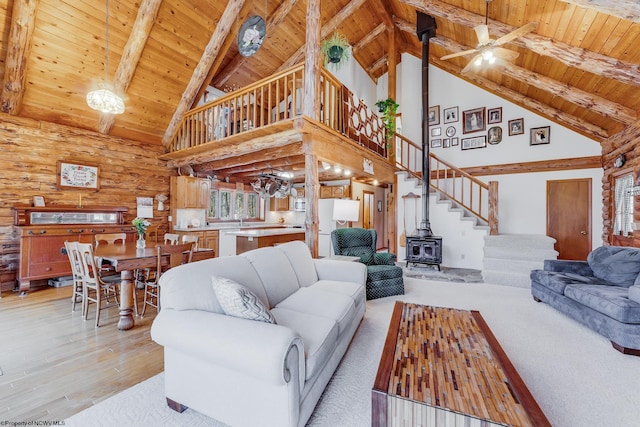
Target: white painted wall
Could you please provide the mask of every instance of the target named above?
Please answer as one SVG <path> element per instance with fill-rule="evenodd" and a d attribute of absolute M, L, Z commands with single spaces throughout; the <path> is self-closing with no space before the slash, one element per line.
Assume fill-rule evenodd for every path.
<path fill-rule="evenodd" d="M 454 126 L 457 138 L 486 135 L 487 131 L 462 134 L 462 111 L 483 107 L 488 109 L 502 107 L 502 122 L 490 126 L 501 126 L 503 138 L 501 143 L 484 148 L 464 151 L 457 147 L 430 149 L 435 155 L 459 167 L 466 167 L 602 155 L 599 143 L 574 132 L 466 82 L 431 65 L 429 69 L 430 91 L 430 106 L 440 105 L 440 124 L 431 127 L 440 127 L 442 136 L 448 126 Z M 546 234 L 546 181 L 569 179 L 587 178 L 592 180 L 592 244 L 594 248 L 602 245 L 602 193 L 601 182 L 604 171 L 600 168 L 594 169 L 478 177 L 485 182 L 499 181 L 499 213 L 501 234 Z M 404 53 L 398 68 L 398 101 L 402 115 L 402 134 L 421 145 L 422 132 L 421 71 L 421 60 Z M 439 209 L 430 207 L 430 220 L 434 234 L 450 236 L 449 244 L 456 246 L 456 250 L 468 252 L 463 261 L 453 254 L 445 259 L 447 244 L 443 256 L 443 265 L 471 268 L 483 268 L 473 266 L 481 253 L 474 234 L 461 230 L 457 233 L 450 229 L 446 214 Z M 550 126 L 550 144 L 529 146 L 529 128 Z M 525 134 L 509 137 L 507 126 L 508 120 L 524 118 Z M 444 125 L 442 117 L 443 109 L 458 106 L 460 121 Z M 386 76 L 378 81 L 378 97 L 385 98 L 387 81 Z M 398 218 L 401 219 L 403 188 L 400 183 L 397 201 Z M 416 214 L 419 223 L 422 214 L 420 208 Z M 399 221 L 398 237 L 403 229 Z"/>
<path fill-rule="evenodd" d="M 467 167 L 602 155 L 599 143 L 481 89 L 435 67 L 429 66 L 430 91 L 429 96 L 431 106 L 440 105 L 440 124 L 432 127 L 440 127 L 443 136 L 447 127 L 454 126 L 458 138 L 487 135 L 487 131 L 462 134 L 462 111 L 481 107 L 502 109 L 502 122 L 486 126 L 501 126 L 503 138 L 501 143 L 484 148 L 462 151 L 459 146 L 447 148 L 433 148 L 432 152 L 441 158 L 459 167 Z M 499 181 L 500 232 L 512 234 L 546 234 L 546 181 L 569 179 L 587 178 L 592 180 L 592 244 L 594 248 L 602 245 L 602 168 L 593 169 L 478 177 L 484 182 Z M 433 202 L 430 206 L 430 220 L 434 233 L 444 238 L 443 264 L 447 266 L 482 269 L 483 231 L 474 230 L 469 223 L 453 220 L 446 208 Z M 401 133 L 419 145 L 422 138 L 421 59 L 404 53 L 397 69 L 397 99 L 402 126 Z M 356 61 L 352 59 L 340 70 L 331 72 L 369 106 L 375 112 L 375 101 L 387 98 L 388 76 L 383 74 L 375 85 Z M 402 220 L 404 212 L 402 195 L 410 191 L 420 194 L 414 183 L 400 178 L 396 200 L 396 213 L 398 220 L 398 241 L 403 228 Z M 529 128 L 550 126 L 550 144 L 529 146 Z M 508 136 L 508 120 L 524 118 L 525 134 Z M 442 117 L 443 109 L 458 106 L 460 121 L 444 125 Z M 422 211 L 420 206 L 415 214 L 417 224 L 421 221 Z M 398 259 L 403 260 L 405 256 L 403 247 L 398 249 Z"/>
<path fill-rule="evenodd" d="M 356 95 L 357 99 L 364 100 L 364 103 L 373 111 L 378 111 L 371 107 L 375 107 L 377 88 L 375 83 L 371 80 L 366 72 L 354 58 L 352 53 L 350 59 L 337 70 L 329 63 L 328 70 L 332 74 Z"/>

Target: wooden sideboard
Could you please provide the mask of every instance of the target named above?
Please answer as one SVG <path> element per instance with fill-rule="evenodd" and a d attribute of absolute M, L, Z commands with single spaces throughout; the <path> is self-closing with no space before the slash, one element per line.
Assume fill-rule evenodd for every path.
<path fill-rule="evenodd" d="M 134 227 L 129 224 L 124 224 L 124 214 L 128 209 L 124 207 L 84 207 L 62 206 L 36 207 L 16 205 L 14 209 L 14 224 L 19 231 L 20 239 L 20 261 L 18 279 L 20 291 L 28 291 L 31 285 L 31 281 L 71 275 L 71 269 L 68 257 L 64 248 L 64 241 L 80 241 L 86 243 L 93 242 L 95 234 L 108 233 L 127 233 L 127 240 L 135 241 L 136 235 Z"/>

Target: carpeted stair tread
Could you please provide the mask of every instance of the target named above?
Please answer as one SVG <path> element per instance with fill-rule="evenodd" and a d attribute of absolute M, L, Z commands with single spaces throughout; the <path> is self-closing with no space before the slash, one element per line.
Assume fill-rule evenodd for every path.
<path fill-rule="evenodd" d="M 520 247 L 516 248 L 504 246 L 489 246 L 485 245 L 483 253 L 485 258 L 519 259 L 526 260 L 533 260 L 556 259 L 559 253 L 553 249 L 545 248 L 538 248 Z"/>
<path fill-rule="evenodd" d="M 491 235 L 485 236 L 485 246 L 504 246 L 512 248 L 533 248 L 544 249 L 553 248 L 556 240 L 550 237 L 543 235 L 517 234 L 502 234 L 498 235 Z"/>

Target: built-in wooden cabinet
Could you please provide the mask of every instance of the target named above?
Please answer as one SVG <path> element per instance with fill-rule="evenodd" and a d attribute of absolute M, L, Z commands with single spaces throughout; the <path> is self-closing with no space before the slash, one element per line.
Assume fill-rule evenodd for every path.
<path fill-rule="evenodd" d="M 210 194 L 210 180 L 205 178 L 189 177 L 185 176 L 171 177 L 171 194 L 175 209 L 182 209 L 186 208 L 193 209 L 208 209 Z"/>
<path fill-rule="evenodd" d="M 200 231 L 184 231 L 176 232 L 182 237 L 184 235 L 198 236 L 198 248 L 208 248 L 214 250 L 215 256 L 216 258 L 219 253 L 218 245 L 219 246 L 219 230 L 208 230 L 204 231 L 198 230 Z"/>
<path fill-rule="evenodd" d="M 273 197 L 271 198 L 270 199 L 270 211 L 289 211 L 290 209 L 290 197 L 279 198 Z"/>
<path fill-rule="evenodd" d="M 124 224 L 123 214 L 128 208 L 120 207 L 93 207 L 55 206 L 40 207 L 14 206 L 14 223 L 20 235 L 20 261 L 18 277 L 20 291 L 29 291 L 31 281 L 71 275 L 71 267 L 64 246 L 64 241 L 79 241 L 85 243 L 93 242 L 95 234 L 110 233 L 127 233 L 127 240 L 133 241 L 136 237 L 135 228 L 129 224 Z"/>
<path fill-rule="evenodd" d="M 341 186 L 320 186 L 320 198 L 344 198 L 349 197 L 349 191 L 350 185 L 343 185 Z"/>

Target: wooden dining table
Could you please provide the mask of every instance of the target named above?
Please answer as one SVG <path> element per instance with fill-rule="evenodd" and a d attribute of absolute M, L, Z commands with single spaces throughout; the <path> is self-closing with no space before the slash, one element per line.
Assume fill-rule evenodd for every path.
<path fill-rule="evenodd" d="M 155 245 L 147 243 L 148 246 L 144 248 L 136 248 L 136 241 L 128 241 L 123 244 L 96 245 L 94 255 L 112 264 L 116 272 L 119 272 L 121 276 L 120 291 L 120 318 L 117 327 L 120 330 L 127 330 L 133 328 L 135 324 L 133 313 L 134 295 L 135 288 L 134 277 L 134 271 L 139 269 L 156 267 L 157 259 L 157 251 Z M 215 253 L 213 249 L 202 248 L 193 251 L 192 261 L 198 261 L 214 257 Z M 169 257 L 168 255 L 162 259 L 162 265 L 169 265 Z"/>

